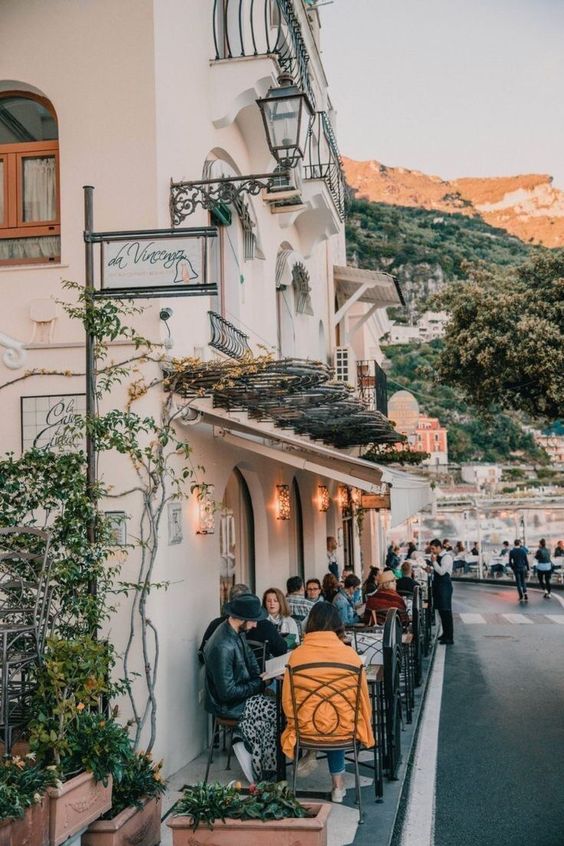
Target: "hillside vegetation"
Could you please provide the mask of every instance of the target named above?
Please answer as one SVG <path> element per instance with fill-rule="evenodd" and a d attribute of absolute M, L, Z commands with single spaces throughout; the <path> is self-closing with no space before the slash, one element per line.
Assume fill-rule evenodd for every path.
<path fill-rule="evenodd" d="M 460 399 L 459 392 L 444 384 L 436 384 L 434 378 L 442 342 L 434 341 L 428 344 L 389 346 L 385 348 L 385 353 L 390 362 L 390 369 L 388 373 L 388 389 L 390 394 L 402 388 L 412 391 L 417 398 L 424 413 L 439 418 L 448 429 L 449 459 L 454 462 L 472 461 L 503 462 L 511 461 L 541 464 L 546 463 L 546 453 L 537 447 L 531 435 L 524 432 L 517 417 L 500 411 L 488 421 L 478 417 L 474 409 Z"/>
<path fill-rule="evenodd" d="M 350 204 L 346 229 L 348 258 L 356 256 L 360 267 L 371 269 L 385 269 L 401 278 L 405 265 L 423 265 L 434 268 L 440 267 L 445 281 L 464 278 L 464 263 L 484 262 L 498 266 L 518 265 L 528 258 L 532 250 L 543 249 L 527 244 L 503 230 L 489 225 L 480 217 L 443 213 L 431 210 L 354 200 Z"/>

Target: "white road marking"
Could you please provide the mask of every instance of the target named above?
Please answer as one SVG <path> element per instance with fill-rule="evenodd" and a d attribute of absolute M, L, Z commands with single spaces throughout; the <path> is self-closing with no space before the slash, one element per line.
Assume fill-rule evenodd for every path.
<path fill-rule="evenodd" d="M 521 614 L 502 614 L 501 616 L 508 620 L 511 624 L 533 624 L 533 621 L 526 616 Z"/>
<path fill-rule="evenodd" d="M 550 620 L 556 623 L 563 624 L 564 624 L 564 615 L 550 615 L 548 614 L 543 616 L 547 617 Z"/>
<path fill-rule="evenodd" d="M 460 613 L 459 616 L 461 621 L 466 624 L 485 624 L 486 621 L 482 614 L 474 613 Z"/>
<path fill-rule="evenodd" d="M 428 683 L 428 688 L 414 761 L 408 800 L 406 804 L 407 810 L 402 832 L 401 846 L 434 846 L 434 826 L 436 779 L 439 727 L 445 666 L 446 648 L 438 645 L 431 677 Z"/>

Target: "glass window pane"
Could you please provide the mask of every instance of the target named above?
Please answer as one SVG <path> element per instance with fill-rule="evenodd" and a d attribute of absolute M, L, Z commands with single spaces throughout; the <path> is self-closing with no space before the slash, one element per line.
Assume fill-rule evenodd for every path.
<path fill-rule="evenodd" d="M 4 192 L 5 188 L 4 181 L 4 161 L 0 158 L 0 224 L 4 223 Z"/>
<path fill-rule="evenodd" d="M 13 239 L 0 239 L 0 263 L 3 261 L 20 261 L 24 262 L 32 260 L 40 262 L 43 261 L 48 262 L 54 260 L 58 260 L 60 256 L 60 236 L 42 236 L 40 237 L 32 237 Z"/>
<path fill-rule="evenodd" d="M 23 222 L 40 222 L 56 220 L 56 172 L 54 156 L 39 156 L 37 157 L 27 157 L 23 159 Z"/>
<path fill-rule="evenodd" d="M 45 106 L 32 99 L 18 96 L 0 98 L 0 144 L 25 143 L 58 139 L 58 134 L 56 120 Z"/>

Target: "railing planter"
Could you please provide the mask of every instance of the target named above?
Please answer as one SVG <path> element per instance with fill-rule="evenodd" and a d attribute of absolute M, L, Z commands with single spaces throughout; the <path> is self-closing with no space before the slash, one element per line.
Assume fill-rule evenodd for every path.
<path fill-rule="evenodd" d="M 132 846 L 157 846 L 161 840 L 161 797 L 144 800 L 142 808 L 128 807 L 111 820 L 97 820 L 91 824 L 81 840 L 81 846 Z"/>
<path fill-rule="evenodd" d="M 306 146 L 306 155 L 304 161 L 304 174 L 305 180 L 323 180 L 332 198 L 340 219 L 344 220 L 345 210 L 345 183 L 339 150 L 331 122 L 326 112 L 317 111 L 311 124 Z"/>
<path fill-rule="evenodd" d="M 50 846 L 58 846 L 77 833 L 86 829 L 89 824 L 111 808 L 112 804 L 112 779 L 110 775 L 106 786 L 101 782 L 96 782 L 92 773 L 84 772 L 70 779 L 59 788 L 49 787 L 48 792 L 50 807 L 49 840 Z"/>
<path fill-rule="evenodd" d="M 205 826 L 198 826 L 194 832 L 192 816 L 177 816 L 167 820 L 167 825 L 171 828 L 173 837 L 173 846 L 243 846 L 271 846 L 275 843 L 293 844 L 298 843 L 302 846 L 327 846 L 327 821 L 331 808 L 330 804 L 303 803 L 305 808 L 312 814 L 307 817 L 265 821 L 257 820 L 242 820 L 230 819 L 215 821 L 212 831 Z"/>
<path fill-rule="evenodd" d="M 0 846 L 49 846 L 49 800 L 45 796 L 41 801 L 28 808 L 21 819 L 13 819 L 0 821 Z"/>

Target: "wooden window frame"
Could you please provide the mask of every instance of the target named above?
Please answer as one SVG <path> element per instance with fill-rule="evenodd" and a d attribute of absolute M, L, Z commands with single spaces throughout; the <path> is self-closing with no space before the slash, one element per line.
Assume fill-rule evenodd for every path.
<path fill-rule="evenodd" d="M 4 218 L 0 222 L 0 239 L 20 239 L 35 237 L 60 237 L 60 183 L 59 140 L 16 143 L 0 144 L 0 158 L 4 164 Z M 23 218 L 23 163 L 26 158 L 43 157 L 55 157 L 56 201 L 56 216 L 53 220 L 41 222 L 35 221 L 26 222 Z M 3 92 L 0 96 L 0 102 L 7 97 L 18 97 L 31 99 L 48 109 L 57 121 L 56 115 L 51 103 L 44 98 L 31 95 L 27 93 L 15 90 Z M 60 256 L 48 258 L 24 258 L 0 260 L 0 266 L 59 262 Z"/>

